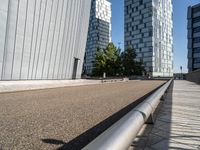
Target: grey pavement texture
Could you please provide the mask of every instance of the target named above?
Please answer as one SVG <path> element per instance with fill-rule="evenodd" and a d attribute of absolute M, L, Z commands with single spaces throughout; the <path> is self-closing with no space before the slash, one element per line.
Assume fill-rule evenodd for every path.
<path fill-rule="evenodd" d="M 191 82 L 185 81 L 175 80 L 173 86 L 172 84 L 166 96 L 165 101 L 161 102 L 162 103 L 157 113 L 156 121 L 154 125 L 145 125 L 140 132 L 137 137 L 134 141 L 131 149 L 142 150 L 172 150 L 200 150 L 200 85 Z"/>
<path fill-rule="evenodd" d="M 29 80 L 21 81 L 23 80 L 15 81 L 0 81 L 0 93 L 14 92 L 18 91 L 35 90 L 41 89 L 54 88 L 62 87 L 73 86 L 87 85 L 96 84 L 101 84 L 101 80 L 90 80 L 82 79 L 79 79 L 75 80 Z"/>
<path fill-rule="evenodd" d="M 12 149 L 23 150 L 32 149 L 36 150 L 45 149 L 79 149 L 105 130 L 125 113 L 135 105 L 138 99 L 164 83 L 164 81 L 130 81 L 126 82 L 122 82 L 106 84 L 102 84 L 83 86 L 69 87 L 50 89 L 9 93 L 4 93 L 0 94 L 0 144 L 4 150 Z"/>

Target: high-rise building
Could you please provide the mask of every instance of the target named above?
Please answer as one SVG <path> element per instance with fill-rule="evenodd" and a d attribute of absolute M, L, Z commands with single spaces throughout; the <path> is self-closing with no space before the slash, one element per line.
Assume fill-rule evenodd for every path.
<path fill-rule="evenodd" d="M 83 72 L 86 74 L 91 74 L 92 72 L 93 67 L 93 63 L 95 56 L 95 55 L 97 48 L 101 48 L 102 49 L 106 47 L 111 40 L 111 3 L 107 0 L 92 0 L 91 10 L 90 17 L 90 22 L 88 34 L 86 49 L 85 58 L 84 68 Z"/>
<path fill-rule="evenodd" d="M 200 69 L 200 4 L 199 4 L 192 6 L 188 7 L 188 70 L 189 72 L 194 71 L 198 69 Z"/>
<path fill-rule="evenodd" d="M 154 77 L 160 76 L 161 77 L 166 77 L 173 76 L 173 26 L 172 15 L 173 13 L 172 0 L 125 0 L 125 50 L 130 46 L 134 47 L 136 51 L 137 55 L 137 61 L 142 61 L 148 74 Z"/>
<path fill-rule="evenodd" d="M 0 6 L 0 80 L 23 80 L 46 79 L 65 79 L 80 78 L 82 70 L 88 29 L 91 3 L 91 0 L 2 0 Z"/>

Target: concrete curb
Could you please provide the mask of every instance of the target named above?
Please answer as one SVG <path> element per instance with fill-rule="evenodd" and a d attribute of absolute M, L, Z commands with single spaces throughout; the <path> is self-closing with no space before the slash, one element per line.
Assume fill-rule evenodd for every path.
<path fill-rule="evenodd" d="M 120 82 L 126 82 L 123 80 L 117 81 L 117 80 L 113 82 L 112 80 L 105 82 L 101 83 L 103 82 L 100 80 L 92 80 L 81 79 L 77 80 L 35 80 L 29 81 L 0 81 L 0 94 L 5 93 L 20 92 L 32 90 L 42 90 L 47 89 L 60 88 L 64 87 L 81 86 L 87 85 L 104 84 Z"/>

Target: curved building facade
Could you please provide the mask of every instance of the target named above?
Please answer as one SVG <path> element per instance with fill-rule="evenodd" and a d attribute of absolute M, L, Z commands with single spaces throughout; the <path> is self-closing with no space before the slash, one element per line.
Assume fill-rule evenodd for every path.
<path fill-rule="evenodd" d="M 91 0 L 5 0 L 1 1 L 0 10 L 0 80 L 21 80 L 64 79 L 80 78 L 82 70 L 84 56 L 87 36 L 89 21 Z"/>

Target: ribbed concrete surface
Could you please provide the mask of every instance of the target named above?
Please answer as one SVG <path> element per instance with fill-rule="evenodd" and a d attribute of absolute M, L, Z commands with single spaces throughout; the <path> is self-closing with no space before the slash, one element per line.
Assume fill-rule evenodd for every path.
<path fill-rule="evenodd" d="M 105 122 L 99 126 L 90 130 L 89 137 L 83 135 L 79 136 L 79 135 L 98 124 L 142 96 L 164 83 L 164 81 L 132 81 L 128 82 L 85 86 L 71 87 L 34 91 L 23 92 L 4 94 L 0 94 L 0 144 L 3 149 L 18 149 L 23 150 L 32 149 L 36 150 L 37 149 L 79 149 L 82 142 L 85 141 L 89 141 L 91 137 L 101 131 L 101 129 L 107 126 L 113 118 Z M 77 140 L 70 141 L 75 138 Z M 73 145 L 74 143 L 79 145 Z"/>
<path fill-rule="evenodd" d="M 66 79 L 81 78 L 82 69 L 83 63 L 88 30 L 90 10 L 91 0 L 5 0 L 1 0 L 0 9 L 0 80 L 29 80 L 62 79 Z M 77 67 L 75 66 L 77 59 L 78 61 Z"/>

